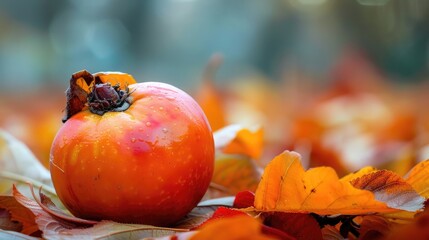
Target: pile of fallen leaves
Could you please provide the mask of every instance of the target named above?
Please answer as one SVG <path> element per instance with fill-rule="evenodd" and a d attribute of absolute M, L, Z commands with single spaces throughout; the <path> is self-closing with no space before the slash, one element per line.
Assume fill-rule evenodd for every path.
<path fill-rule="evenodd" d="M 414 166 L 409 173 L 403 176 L 391 171 L 366 167 L 340 178 L 332 167 L 317 167 L 305 170 L 302 165 L 300 153 L 285 151 L 272 159 L 263 170 L 255 159 L 261 155 L 263 133 L 260 128 L 250 129 L 232 125 L 215 132 L 216 152 L 215 172 L 212 184 L 203 201 L 190 213 L 176 225 L 169 228 L 144 225 L 119 223 L 110 221 L 91 221 L 74 217 L 65 210 L 52 189 L 47 170 L 40 167 L 38 176 L 34 174 L 37 168 L 27 172 L 28 164 L 38 166 L 38 162 L 26 146 L 7 133 L 1 131 L 1 159 L 7 158 L 9 162 L 14 162 L 14 167 L 8 167 L 1 172 L 3 192 L 11 192 L 0 197 L 1 224 L 0 239 L 36 239 L 42 237 L 46 239 L 138 239 L 146 238 L 163 239 L 359 239 L 402 239 L 407 236 L 415 236 L 415 239 L 427 239 L 429 235 L 429 212 L 425 211 L 425 203 L 429 195 L 429 161 L 423 161 Z M 38 195 L 33 189 L 33 184 L 39 188 Z"/>

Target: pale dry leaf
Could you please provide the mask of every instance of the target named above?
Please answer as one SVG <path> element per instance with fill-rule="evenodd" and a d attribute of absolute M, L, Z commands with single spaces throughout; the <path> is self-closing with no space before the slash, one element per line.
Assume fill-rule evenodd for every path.
<path fill-rule="evenodd" d="M 0 174 L 4 172 L 8 172 L 34 180 L 50 186 L 52 186 L 52 183 L 49 171 L 44 167 L 26 145 L 20 141 L 4 130 L 0 129 Z M 6 185 L 0 184 L 0 191 L 3 192 L 10 189 L 11 185 L 9 183 Z"/>
<path fill-rule="evenodd" d="M 164 228 L 146 225 L 130 224 L 125 224 L 108 221 L 95 222 L 76 218 L 71 216 L 67 217 L 63 214 L 56 212 L 52 213 L 53 210 L 46 211 L 48 207 L 43 204 L 45 204 L 52 208 L 51 202 L 47 199 L 43 199 L 43 202 L 38 202 L 28 198 L 23 195 L 14 187 L 13 192 L 15 199 L 33 212 L 36 216 L 35 220 L 43 234 L 44 239 L 63 239 L 67 240 L 80 239 L 138 239 L 148 237 L 158 237 L 171 235 L 177 232 L 189 231 L 186 229 L 182 229 Z M 97 223 L 93 225 L 92 223 Z"/>
<path fill-rule="evenodd" d="M 418 211 L 424 207 L 425 198 L 424 198 L 417 193 L 410 184 L 405 181 L 402 177 L 391 171 L 385 170 L 377 170 L 364 175 L 355 179 L 350 182 L 354 187 L 365 190 L 371 191 L 375 196 L 376 200 L 386 203 L 388 207 L 413 212 Z"/>
<path fill-rule="evenodd" d="M 12 231 L 8 231 L 2 230 L 0 228 L 0 239 L 18 240 L 40 240 L 40 238 L 38 238 L 27 235 L 17 232 Z"/>

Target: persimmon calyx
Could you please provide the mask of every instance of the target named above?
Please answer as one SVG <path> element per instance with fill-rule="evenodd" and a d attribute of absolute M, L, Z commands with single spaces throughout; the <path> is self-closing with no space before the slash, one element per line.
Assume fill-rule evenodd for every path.
<path fill-rule="evenodd" d="M 95 114 L 102 115 L 107 112 L 111 111 L 115 112 L 124 111 L 129 108 L 131 102 L 129 97 L 131 93 L 129 91 L 128 86 L 125 90 L 121 90 L 119 83 L 113 86 L 109 83 L 101 83 L 99 84 L 95 84 L 91 91 L 88 95 L 88 105 L 91 112 Z"/>
<path fill-rule="evenodd" d="M 119 83 L 113 86 L 108 82 L 102 79 L 102 74 L 91 74 L 86 70 L 82 70 L 73 74 L 70 80 L 70 85 L 66 92 L 67 102 L 64 116 L 62 120 L 63 123 L 79 112 L 87 108 L 94 114 L 102 115 L 107 112 L 112 111 L 116 112 L 123 111 L 129 108 L 131 101 L 130 97 L 131 93 L 128 88 L 126 83 L 122 82 L 125 87 L 123 90 Z M 136 81 L 129 75 L 128 79 L 133 83 Z"/>

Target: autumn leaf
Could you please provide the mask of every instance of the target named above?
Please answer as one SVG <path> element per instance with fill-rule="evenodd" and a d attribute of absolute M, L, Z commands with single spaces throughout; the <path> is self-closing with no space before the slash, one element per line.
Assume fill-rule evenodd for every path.
<path fill-rule="evenodd" d="M 424 206 L 425 199 L 418 194 L 409 183 L 408 183 L 400 176 L 393 172 L 386 170 L 378 170 L 369 173 L 358 178 L 354 179 L 350 183 L 356 188 L 370 191 L 375 194 L 375 199 L 382 202 L 386 203 L 389 207 L 403 210 L 407 211 L 414 212 L 423 208 Z"/>
<path fill-rule="evenodd" d="M 368 174 L 373 172 L 377 171 L 377 169 L 371 166 L 367 166 L 367 167 L 362 168 L 359 170 L 353 173 L 349 173 L 349 174 L 341 178 L 340 181 L 347 182 L 351 182 L 353 180 Z"/>
<path fill-rule="evenodd" d="M 387 219 L 382 216 L 372 215 L 367 215 L 369 216 L 364 216 L 362 222 L 360 223 L 360 227 L 359 231 L 360 235 L 360 239 L 364 240 L 368 240 L 383 239 L 386 237 L 391 230 L 392 224 Z"/>
<path fill-rule="evenodd" d="M 345 238 L 340 234 L 339 230 L 334 227 L 335 226 L 330 226 L 328 225 L 321 229 L 322 234 L 322 238 L 325 240 L 344 240 Z"/>
<path fill-rule="evenodd" d="M 341 214 L 348 215 L 355 215 L 372 213 L 377 212 L 393 212 L 398 210 L 390 208 L 384 203 L 375 200 L 374 194 L 369 191 L 357 189 L 347 182 L 340 181 L 337 175 L 333 169 L 328 167 L 323 167 L 313 168 L 305 172 L 300 162 L 300 155 L 294 152 L 285 151 L 273 159 L 266 167 L 261 181 L 255 195 L 255 208 L 260 211 L 267 212 L 273 211 L 288 212 L 298 212 L 307 213 L 312 212 L 321 215 Z"/>
<path fill-rule="evenodd" d="M 219 219 L 208 223 L 200 229 L 201 230 L 191 237 L 191 240 L 204 240 L 225 239 L 232 240 L 247 239 L 260 240 L 277 239 L 262 233 L 262 224 L 255 219 L 249 216 L 245 215 L 241 215 L 228 218 Z"/>
<path fill-rule="evenodd" d="M 10 214 L 11 220 L 16 221 L 22 224 L 22 228 L 17 232 L 21 232 L 24 234 L 30 235 L 38 231 L 39 230 L 37 225 L 35 222 L 35 216 L 30 210 L 26 208 L 18 202 L 17 201 L 13 196 L 0 196 L 0 208 L 7 210 Z"/>
<path fill-rule="evenodd" d="M 211 205 L 207 206 L 199 206 L 195 207 L 192 211 L 185 216 L 185 218 L 178 222 L 175 226 L 176 228 L 189 229 L 193 229 L 198 227 L 212 217 L 214 212 L 221 206 L 219 205 Z"/>
<path fill-rule="evenodd" d="M 5 239 L 22 240 L 40 240 L 40 238 L 33 237 L 17 232 L 13 231 L 9 231 L 1 230 L 0 228 L 0 239 Z"/>
<path fill-rule="evenodd" d="M 7 132 L 0 129 L 0 177 L 3 181 L 0 181 L 0 192 L 6 192 L 10 190 L 13 182 L 17 182 L 12 176 L 17 176 L 20 178 L 24 178 L 30 181 L 38 182 L 52 187 L 52 183 L 49 171 L 40 163 L 26 145 Z"/>
<path fill-rule="evenodd" d="M 318 239 L 322 240 L 322 233 L 318 223 L 311 215 L 302 213 L 289 213 L 275 212 L 265 214 L 264 225 L 266 225 L 280 230 L 297 239 L 303 240 L 307 239 L 309 240 Z"/>
<path fill-rule="evenodd" d="M 426 198 L 429 198 L 429 177 L 428 179 L 429 173 L 429 160 L 427 160 L 419 163 L 411 169 L 409 173 L 405 176 L 405 181 L 411 185 L 420 195 Z"/>
<path fill-rule="evenodd" d="M 165 228 L 146 225 L 130 224 L 124 224 L 108 221 L 95 222 L 77 218 L 70 216 L 65 216 L 65 214 L 56 212 L 56 211 L 49 199 L 43 199 L 47 196 L 42 197 L 42 202 L 35 201 L 28 198 L 23 195 L 14 187 L 13 190 L 13 195 L 17 201 L 30 210 L 31 210 L 36 217 L 35 220 L 43 234 L 43 237 L 47 239 L 86 239 L 109 238 L 114 239 L 118 238 L 135 239 L 150 237 L 158 237 L 172 235 L 177 232 L 189 231 L 186 229 L 181 229 Z"/>
<path fill-rule="evenodd" d="M 253 192 L 249 191 L 243 191 L 236 194 L 233 205 L 234 208 L 244 208 L 253 207 L 254 203 L 255 195 Z"/>
<path fill-rule="evenodd" d="M 238 124 L 234 124 L 225 127 L 219 130 L 214 133 L 214 137 L 216 150 L 220 151 L 226 154 L 237 154 L 247 156 L 253 159 L 259 159 L 261 156 L 263 148 L 263 137 L 264 133 L 262 128 L 258 126 L 248 128 Z"/>
<path fill-rule="evenodd" d="M 11 215 L 7 209 L 0 208 L 0 229 L 11 231 L 13 231 L 20 232 L 22 228 L 22 224 L 19 222 L 18 221 L 14 221 L 11 219 Z"/>
<path fill-rule="evenodd" d="M 222 155 L 220 156 L 216 156 L 214 174 L 213 172 L 212 182 L 221 186 L 225 188 L 229 191 L 229 195 L 234 195 L 239 192 L 246 190 L 255 191 L 258 185 L 260 179 L 261 173 L 261 169 L 257 166 L 253 160 L 247 157 L 238 155 Z"/>
<path fill-rule="evenodd" d="M 427 210 L 421 214 L 417 216 L 411 224 L 407 224 L 397 225 L 391 228 L 387 235 L 384 239 L 389 240 L 403 240 L 401 239 L 424 240 L 429 239 L 429 212 Z"/>

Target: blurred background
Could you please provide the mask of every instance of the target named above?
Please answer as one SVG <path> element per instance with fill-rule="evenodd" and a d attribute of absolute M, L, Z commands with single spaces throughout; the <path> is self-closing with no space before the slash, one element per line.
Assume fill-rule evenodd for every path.
<path fill-rule="evenodd" d="M 366 164 L 380 165 L 407 160 L 402 170 L 392 165 L 387 166 L 404 172 L 414 163 L 426 157 L 428 118 L 426 112 L 429 60 L 429 0 L 235 0 L 150 0 L 140 1 L 98 0 L 40 1 L 24 0 L 1 0 L 0 8 L 0 126 L 25 142 L 47 167 L 50 144 L 61 122 L 65 101 L 64 93 L 72 73 L 85 69 L 93 73 L 100 71 L 120 71 L 130 73 L 139 81 L 162 81 L 178 86 L 195 96 L 206 112 L 214 130 L 232 123 L 252 125 L 258 124 L 264 127 L 266 145 L 263 158 L 269 160 L 282 149 L 299 149 L 308 156 L 308 166 L 329 165 L 344 173 Z"/>

